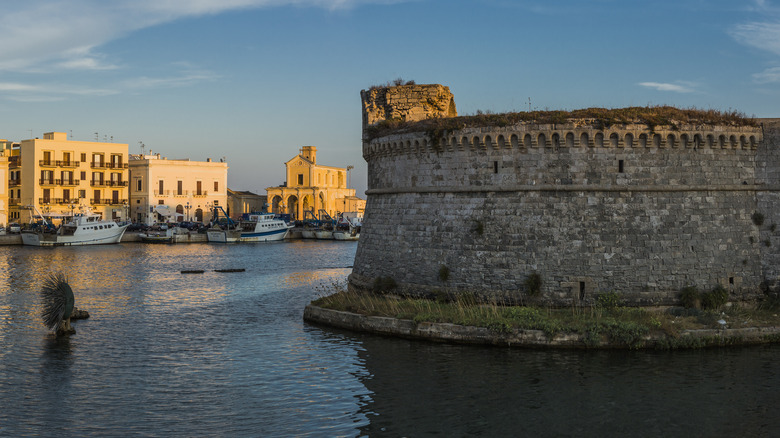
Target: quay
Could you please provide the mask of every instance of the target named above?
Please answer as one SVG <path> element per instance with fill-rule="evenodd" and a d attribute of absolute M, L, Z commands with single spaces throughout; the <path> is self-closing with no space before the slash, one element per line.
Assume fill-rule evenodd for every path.
<path fill-rule="evenodd" d="M 179 240 L 175 243 L 208 243 L 207 234 L 203 233 L 195 233 L 191 232 L 180 236 L 186 236 L 186 239 Z M 22 245 L 22 241 L 21 234 L 8 233 L 4 235 L 0 235 L 0 246 L 7 245 Z M 121 243 L 132 242 L 142 242 L 139 236 L 140 232 L 125 232 L 121 240 Z M 300 228 L 294 228 L 289 231 L 285 240 L 292 240 L 302 238 Z"/>

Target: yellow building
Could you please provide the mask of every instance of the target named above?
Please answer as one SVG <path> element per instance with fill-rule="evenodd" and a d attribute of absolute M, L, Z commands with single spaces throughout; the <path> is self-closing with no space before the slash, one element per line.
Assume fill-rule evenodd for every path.
<path fill-rule="evenodd" d="M 157 222 L 169 222 L 190 221 L 207 222 L 211 220 L 213 207 L 218 206 L 227 209 L 227 162 L 214 162 L 209 159 L 205 162 L 186 159 L 167 159 L 151 152 L 147 155 L 130 155 L 130 176 L 131 180 L 130 201 L 130 217 L 135 221 L 151 225 Z"/>
<path fill-rule="evenodd" d="M 128 145 L 118 143 L 74 141 L 67 139 L 66 133 L 50 132 L 44 134 L 43 139 L 38 138 L 21 141 L 18 156 L 12 156 L 9 168 L 10 188 L 14 193 L 10 212 L 23 223 L 36 216 L 36 209 L 46 216 L 70 215 L 79 212 L 80 207 L 90 208 L 93 212 L 102 214 L 104 219 L 125 220 L 128 197 Z"/>
<path fill-rule="evenodd" d="M 305 218 L 304 212 L 309 211 L 318 216 L 319 210 L 324 210 L 332 217 L 336 218 L 340 212 L 356 212 L 362 215 L 366 201 L 355 196 L 355 189 L 348 188 L 347 173 L 350 168 L 342 168 L 318 165 L 316 159 L 317 148 L 313 146 L 303 146 L 298 155 L 286 162 L 286 183 L 281 186 L 267 188 L 267 197 L 272 213 L 290 214 L 294 219 L 301 220 Z"/>
<path fill-rule="evenodd" d="M 9 163 L 8 159 L 12 152 L 13 143 L 3 139 L 0 139 L 0 226 L 6 226 L 9 222 L 8 218 L 9 200 Z"/>
<path fill-rule="evenodd" d="M 228 207 L 227 212 L 233 219 L 240 219 L 243 214 L 250 213 L 258 213 L 265 212 L 267 201 L 266 196 L 262 196 L 248 191 L 237 191 L 228 189 Z"/>

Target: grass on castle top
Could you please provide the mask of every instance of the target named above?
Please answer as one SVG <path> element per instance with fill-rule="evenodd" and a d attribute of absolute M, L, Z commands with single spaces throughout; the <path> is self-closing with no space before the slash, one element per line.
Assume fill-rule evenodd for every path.
<path fill-rule="evenodd" d="M 734 110 L 730 111 L 706 110 L 694 108 L 685 109 L 664 105 L 662 106 L 630 107 L 610 109 L 606 108 L 587 108 L 568 111 L 560 110 L 496 113 L 479 111 L 475 114 L 448 118 L 433 118 L 419 121 L 407 122 L 400 119 L 384 120 L 366 128 L 368 140 L 392 134 L 408 132 L 426 132 L 433 137 L 441 134 L 467 128 L 494 127 L 504 127 L 520 123 L 553 124 L 566 124 L 576 120 L 588 121 L 594 126 L 606 129 L 615 125 L 642 124 L 647 125 L 652 131 L 656 127 L 666 127 L 676 131 L 683 125 L 758 126 L 758 122 L 753 118 Z"/>
<path fill-rule="evenodd" d="M 478 303 L 471 294 L 463 294 L 452 300 L 435 300 L 401 297 L 391 294 L 358 293 L 345 291 L 343 287 L 336 287 L 337 292 L 317 299 L 312 304 L 319 307 L 371 316 L 380 316 L 411 320 L 418 323 L 427 322 L 450 323 L 467 326 L 484 327 L 499 333 L 509 333 L 515 329 L 542 330 L 549 338 L 560 333 L 577 333 L 583 336 L 586 343 L 595 345 L 605 337 L 616 345 L 640 346 L 644 337 L 651 334 L 664 335 L 673 341 L 685 330 L 780 326 L 779 306 L 760 306 L 752 310 L 735 304 L 715 310 L 704 310 L 677 308 L 656 309 L 620 306 L 615 294 L 604 294 L 611 299 L 600 300 L 594 307 L 551 308 L 528 306 L 511 306 Z M 671 343 L 670 348 L 681 346 Z"/>

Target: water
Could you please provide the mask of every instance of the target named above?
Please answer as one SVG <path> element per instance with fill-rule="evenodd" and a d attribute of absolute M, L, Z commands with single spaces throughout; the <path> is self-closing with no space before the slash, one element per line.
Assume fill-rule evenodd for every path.
<path fill-rule="evenodd" d="M 551 351 L 460 346 L 394 339 L 303 324 L 303 306 L 349 275 L 356 247 L 354 242 L 299 241 L 290 243 L 234 245 L 159 245 L 123 244 L 116 246 L 69 248 L 0 247 L 0 436 L 446 436 L 779 436 L 780 418 L 776 413 L 780 400 L 780 346 L 669 352 L 619 351 Z M 55 271 L 66 272 L 74 289 L 77 307 L 90 311 L 91 319 L 73 322 L 77 333 L 68 339 L 56 339 L 41 325 L 38 295 L 43 275 Z M 214 273 L 214 269 L 247 269 L 238 273 Z M 204 274 L 181 274 L 191 269 L 204 269 Z"/>

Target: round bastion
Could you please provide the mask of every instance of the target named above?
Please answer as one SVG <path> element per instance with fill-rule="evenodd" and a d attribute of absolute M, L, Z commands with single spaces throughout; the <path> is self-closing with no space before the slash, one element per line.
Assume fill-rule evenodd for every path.
<path fill-rule="evenodd" d="M 681 289 L 692 285 L 703 291 L 725 287 L 731 301 L 753 301 L 777 289 L 780 262 L 779 161 L 777 120 L 757 120 L 747 123 L 673 122 L 661 125 L 631 122 L 606 124 L 599 118 L 575 118 L 474 124 L 453 116 L 454 101 L 442 85 L 415 85 L 418 91 L 395 86 L 394 94 L 409 94 L 403 104 L 415 112 L 383 111 L 394 116 L 397 129 L 371 131 L 386 119 L 366 116 L 366 109 L 378 107 L 369 94 L 362 91 L 364 115 L 363 155 L 368 164 L 368 185 L 365 217 L 349 287 L 357 291 L 391 292 L 428 298 L 470 293 L 488 302 L 561 306 L 590 306 L 604 293 L 618 293 L 623 304 L 643 306 L 677 305 Z M 426 86 L 452 109 L 446 114 L 425 114 L 431 100 L 426 97 L 413 104 Z M 412 121 L 446 117 L 446 129 Z"/>

